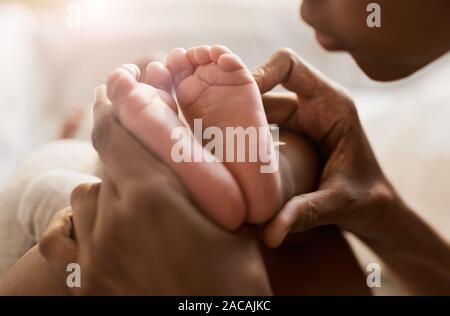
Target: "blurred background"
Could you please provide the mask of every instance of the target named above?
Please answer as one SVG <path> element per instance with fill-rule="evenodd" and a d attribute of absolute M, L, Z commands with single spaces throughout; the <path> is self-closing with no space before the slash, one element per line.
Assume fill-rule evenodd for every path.
<path fill-rule="evenodd" d="M 450 56 L 445 56 L 419 73 L 404 81 L 388 84 L 374 83 L 365 77 L 348 55 L 325 52 L 315 41 L 312 30 L 299 19 L 299 0 L 213 0 L 82 0 L 74 1 L 56 0 L 0 1 L 0 186 L 30 152 L 46 142 L 59 137 L 65 120 L 80 109 L 89 109 L 95 86 L 104 82 L 109 72 L 115 67 L 123 63 L 162 58 L 173 47 L 187 47 L 200 44 L 224 44 L 240 55 L 246 64 L 253 70 L 266 61 L 277 48 L 290 47 L 330 77 L 348 88 L 355 99 L 365 127 L 375 151 L 386 172 L 402 194 L 434 226 L 450 240 L 450 209 L 450 88 Z M 364 268 L 370 262 L 378 262 L 376 258 L 353 238 L 349 237 Z M 402 294 L 384 270 L 383 287 L 375 292 L 381 294 Z M 79 137 L 88 137 L 89 129 Z"/>

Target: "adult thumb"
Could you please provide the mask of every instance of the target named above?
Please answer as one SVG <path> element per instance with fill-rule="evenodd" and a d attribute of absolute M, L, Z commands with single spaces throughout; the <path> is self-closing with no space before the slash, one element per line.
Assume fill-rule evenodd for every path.
<path fill-rule="evenodd" d="M 278 85 L 282 85 L 288 90 L 295 93 L 303 98 L 311 98 L 317 94 L 324 82 L 323 76 L 312 66 L 302 59 L 291 49 L 284 48 L 279 50 L 262 66 L 253 74 L 261 93 L 265 93 L 271 90 Z"/>
<path fill-rule="evenodd" d="M 342 198 L 342 193 L 329 189 L 301 195 L 294 197 L 287 202 L 276 216 L 268 223 L 263 226 L 261 236 L 265 244 L 272 248 L 279 247 L 289 233 L 296 233 L 306 231 L 318 226 L 333 224 L 331 217 L 340 206 Z"/>

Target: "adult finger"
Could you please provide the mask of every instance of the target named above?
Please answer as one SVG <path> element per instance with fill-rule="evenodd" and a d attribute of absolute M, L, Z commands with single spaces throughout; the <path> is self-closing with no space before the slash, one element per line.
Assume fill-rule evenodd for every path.
<path fill-rule="evenodd" d="M 306 231 L 318 226 L 333 224 L 333 214 L 347 205 L 352 201 L 351 197 L 344 192 L 331 189 L 326 189 L 315 192 L 297 196 L 288 201 L 274 219 L 263 227 L 262 232 L 262 238 L 267 246 L 275 248 L 279 246 L 289 233 L 294 233 Z"/>
<path fill-rule="evenodd" d="M 74 214 L 73 216 L 75 236 L 79 243 L 83 244 L 85 240 L 89 239 L 92 233 L 96 221 L 98 200 L 101 184 L 99 183 L 91 183 L 89 184 L 82 184 L 75 188 L 71 196 L 71 205 Z"/>
<path fill-rule="evenodd" d="M 254 74 L 255 79 L 258 84 L 261 93 L 265 93 L 271 90 L 278 85 L 282 85 L 289 90 L 304 98 L 311 98 L 318 94 L 321 87 L 325 84 L 326 80 L 316 69 L 305 61 L 299 58 L 293 50 L 284 48 L 278 51 L 261 67 Z"/>
<path fill-rule="evenodd" d="M 49 263 L 53 271 L 58 274 L 62 275 L 66 273 L 66 268 L 69 263 L 76 262 L 77 250 L 77 246 L 76 242 L 73 238 L 73 225 L 72 221 L 73 213 L 72 209 L 69 207 L 62 210 L 57 213 L 50 222 L 39 243 L 39 249 L 40 251 Z"/>
<path fill-rule="evenodd" d="M 283 128 L 287 128 L 297 130 L 299 129 L 297 116 L 298 106 L 298 100 L 296 94 L 276 93 L 263 94 L 262 98 L 265 111 L 269 124 L 276 124 Z"/>

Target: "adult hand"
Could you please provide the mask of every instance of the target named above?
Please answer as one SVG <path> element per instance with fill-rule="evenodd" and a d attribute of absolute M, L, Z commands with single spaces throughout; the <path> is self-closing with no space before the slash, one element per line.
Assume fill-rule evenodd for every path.
<path fill-rule="evenodd" d="M 262 236 L 266 244 L 271 247 L 278 247 L 289 233 L 302 232 L 321 225 L 334 224 L 361 237 L 370 238 L 373 230 L 384 218 L 383 210 L 399 199 L 383 173 L 374 155 L 360 122 L 354 103 L 344 90 L 335 83 L 323 77 L 319 72 L 302 60 L 290 49 L 282 49 L 273 55 L 271 59 L 254 74 L 262 94 L 280 84 L 292 93 L 288 95 L 267 94 L 263 96 L 264 105 L 270 123 L 276 123 L 282 128 L 290 129 L 308 138 L 317 145 L 324 159 L 324 166 L 318 191 L 297 196 L 288 201 L 274 219 L 263 227 Z"/>
<path fill-rule="evenodd" d="M 38 245 L 40 251 L 47 260 L 48 263 L 51 270 L 55 275 L 55 279 L 60 280 L 65 280 L 67 276 L 66 268 L 68 264 L 76 262 L 78 249 L 77 244 L 74 238 L 73 219 L 73 211 L 71 207 L 68 207 L 56 213 L 43 234 Z"/>
<path fill-rule="evenodd" d="M 94 109 L 94 120 L 93 143 L 103 163 L 104 174 L 102 183 L 81 185 L 72 194 L 73 221 L 78 248 L 77 261 L 81 266 L 81 287 L 76 294 L 102 294 L 215 295 L 265 295 L 271 293 L 265 269 L 254 236 L 246 227 L 236 234 L 226 232 L 208 220 L 193 206 L 186 191 L 174 173 L 137 142 L 117 121 L 112 113 L 110 104 L 105 93 L 105 86 L 96 90 L 98 95 Z M 43 251 L 48 254 L 55 254 L 59 251 Z M 53 256 L 46 258 L 50 261 L 59 259 Z M 65 265 L 61 261 L 56 267 Z"/>

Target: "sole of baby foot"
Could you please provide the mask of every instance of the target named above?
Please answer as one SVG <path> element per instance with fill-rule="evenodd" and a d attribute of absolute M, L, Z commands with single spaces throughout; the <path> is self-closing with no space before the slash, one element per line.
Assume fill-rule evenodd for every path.
<path fill-rule="evenodd" d="M 242 130 L 245 138 L 253 131 L 257 132 L 256 142 L 244 142 L 243 148 L 238 148 L 239 141 L 235 139 L 234 133 L 223 142 L 221 159 L 233 175 L 241 188 L 247 203 L 247 222 L 255 224 L 263 223 L 272 217 L 281 205 L 282 195 L 281 178 L 277 168 L 277 158 L 258 87 L 252 75 L 238 56 L 234 54 L 224 46 L 200 46 L 185 50 L 180 48 L 172 51 L 166 60 L 166 66 L 171 72 L 179 106 L 191 128 L 195 128 L 195 122 L 201 120 L 203 130 L 213 126 L 222 131 L 222 135 L 231 135 L 227 133 L 231 128 L 235 132 Z M 236 156 L 244 151 L 246 158 L 244 162 Z M 269 165 L 273 167 L 271 172 L 265 172 L 263 167 Z M 256 153 L 257 159 L 251 159 L 252 153 Z M 267 157 L 260 157 L 265 150 Z"/>

